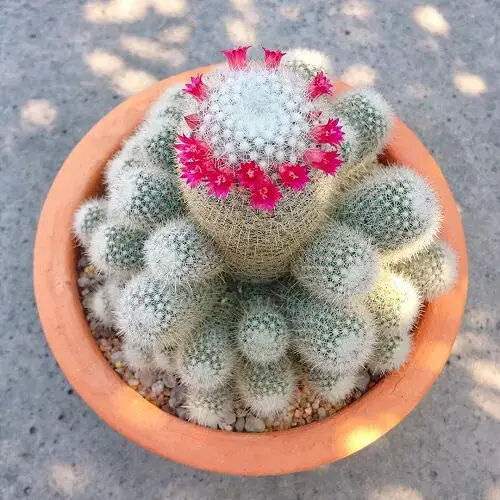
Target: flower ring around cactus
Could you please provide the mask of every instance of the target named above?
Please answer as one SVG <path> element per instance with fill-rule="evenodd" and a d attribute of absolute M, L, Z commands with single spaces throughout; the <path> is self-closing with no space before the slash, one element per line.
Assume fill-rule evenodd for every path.
<path fill-rule="evenodd" d="M 105 195 L 85 200 L 73 217 L 74 232 L 83 251 L 79 263 L 83 305 L 98 345 L 117 373 L 133 388 L 161 408 L 195 424 L 230 431 L 282 430 L 321 420 L 356 400 L 388 373 L 405 366 L 414 347 L 414 328 L 429 302 L 453 288 L 461 264 L 453 247 L 440 238 L 444 211 L 432 183 L 408 165 L 379 163 L 379 156 L 391 137 L 394 118 L 389 104 L 373 89 L 353 90 L 337 95 L 326 57 L 311 51 L 264 51 L 263 61 L 248 61 L 248 46 L 223 52 L 228 62 L 165 91 L 150 108 L 144 120 L 105 167 Z"/>

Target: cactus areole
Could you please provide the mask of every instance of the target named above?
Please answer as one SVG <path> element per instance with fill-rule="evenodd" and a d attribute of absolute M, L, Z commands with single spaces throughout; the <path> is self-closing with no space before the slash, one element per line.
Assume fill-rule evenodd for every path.
<path fill-rule="evenodd" d="M 349 90 L 329 77 L 328 57 L 312 51 L 293 49 L 285 52 L 264 48 L 260 60 L 249 60 L 249 46 L 223 51 L 227 64 L 174 77 L 119 106 L 84 138 L 64 165 L 51 190 L 40 221 L 35 252 L 35 290 L 43 327 L 59 364 L 79 393 L 108 423 L 133 440 L 167 458 L 209 470 L 241 474 L 275 474 L 303 470 L 342 458 L 369 444 L 398 423 L 418 403 L 442 369 L 459 328 L 465 298 L 467 263 L 461 224 L 453 198 L 435 162 L 413 134 L 393 116 L 390 105 L 373 89 Z M 76 261 L 90 285 L 78 295 Z M 96 345 L 104 340 L 114 349 L 104 357 Z M 397 142 L 389 142 L 395 122 Z"/>

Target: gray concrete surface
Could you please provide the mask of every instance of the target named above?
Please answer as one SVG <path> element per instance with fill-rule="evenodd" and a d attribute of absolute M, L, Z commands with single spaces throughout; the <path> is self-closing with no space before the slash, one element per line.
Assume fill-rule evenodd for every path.
<path fill-rule="evenodd" d="M 0 498 L 143 499 L 500 499 L 500 445 L 499 298 L 500 286 L 499 105 L 499 34 L 500 4 L 495 0 L 433 0 L 432 6 L 413 0 L 352 0 L 339 2 L 246 0 L 116 0 L 87 2 L 47 0 L 0 0 L 0 246 L 1 250 L 0 285 Z M 337 74 L 354 83 L 374 83 L 392 102 L 398 114 L 420 135 L 444 170 L 461 208 L 468 239 L 470 262 L 470 295 L 461 333 L 447 367 L 425 400 L 400 426 L 366 450 L 342 462 L 310 472 L 271 478 L 241 478 L 210 474 L 165 461 L 134 446 L 101 422 L 70 388 L 49 352 L 39 325 L 32 292 L 31 265 L 35 227 L 44 197 L 61 163 L 84 133 L 116 104 L 156 79 L 220 59 L 219 50 L 242 43 L 272 47 L 307 46 L 326 51 L 333 59 Z"/>

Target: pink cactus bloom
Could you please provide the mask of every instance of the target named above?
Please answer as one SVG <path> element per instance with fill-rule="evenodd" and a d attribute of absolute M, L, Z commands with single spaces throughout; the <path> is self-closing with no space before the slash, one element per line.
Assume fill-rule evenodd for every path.
<path fill-rule="evenodd" d="M 199 115 L 197 114 L 191 114 L 186 116 L 185 115 L 184 119 L 189 127 L 192 129 L 194 129 L 198 127 L 200 123 L 201 119 Z"/>
<path fill-rule="evenodd" d="M 207 180 L 209 188 L 209 194 L 215 195 L 218 199 L 225 199 L 235 184 L 236 180 L 235 173 L 231 169 L 227 168 L 217 168 L 212 170 L 207 173 Z"/>
<path fill-rule="evenodd" d="M 201 103 L 208 95 L 208 89 L 202 80 L 202 74 L 195 77 L 191 77 L 191 81 L 183 88 L 183 92 L 191 95 Z"/>
<path fill-rule="evenodd" d="M 243 46 L 230 50 L 225 50 L 221 51 L 223 55 L 227 58 L 228 63 L 231 69 L 235 70 L 244 69 L 247 65 L 247 52 L 250 46 Z"/>
<path fill-rule="evenodd" d="M 201 163 L 197 164 L 193 164 L 184 166 L 181 167 L 181 173 L 180 177 L 185 180 L 187 185 L 191 187 L 195 187 L 205 180 L 206 172 L 205 165 Z"/>
<path fill-rule="evenodd" d="M 265 55 L 264 56 L 264 64 L 267 69 L 274 69 L 278 67 L 282 58 L 285 54 L 284 52 L 278 51 L 272 51 L 262 47 L 264 51 Z"/>
<path fill-rule="evenodd" d="M 288 163 L 285 163 L 278 166 L 278 172 L 280 176 L 282 184 L 287 187 L 295 191 L 300 191 L 304 189 L 306 185 L 310 180 L 308 173 L 308 169 L 305 165 L 301 165 Z"/>
<path fill-rule="evenodd" d="M 178 158 L 181 163 L 186 166 L 195 163 L 205 163 L 210 157 L 211 153 L 210 146 L 203 140 L 198 138 L 193 135 L 189 137 L 185 135 L 178 135 L 178 142 L 173 145 Z"/>
<path fill-rule="evenodd" d="M 255 187 L 252 192 L 250 199 L 250 203 L 253 209 L 271 212 L 283 196 L 277 186 L 269 179 L 268 179 L 260 185 Z"/>
<path fill-rule="evenodd" d="M 313 128 L 310 134 L 312 140 L 318 143 L 323 144 L 328 144 L 334 146 L 340 146 L 342 143 L 344 135 L 341 125 L 339 125 L 339 118 L 334 119 L 330 118 L 326 124 L 317 126 Z"/>
<path fill-rule="evenodd" d="M 317 148 L 310 148 L 304 152 L 304 161 L 313 168 L 321 170 L 329 175 L 334 175 L 338 169 L 343 163 L 336 150 L 328 151 L 323 151 Z"/>
<path fill-rule="evenodd" d="M 333 85 L 330 80 L 326 77 L 322 71 L 319 71 L 313 78 L 308 87 L 308 93 L 311 100 L 313 100 L 320 96 L 325 94 L 332 95 L 333 91 Z"/>
<path fill-rule="evenodd" d="M 268 180 L 267 174 L 253 161 L 251 161 L 242 164 L 236 173 L 237 175 L 239 185 L 246 188 L 250 189 L 252 191 Z"/>

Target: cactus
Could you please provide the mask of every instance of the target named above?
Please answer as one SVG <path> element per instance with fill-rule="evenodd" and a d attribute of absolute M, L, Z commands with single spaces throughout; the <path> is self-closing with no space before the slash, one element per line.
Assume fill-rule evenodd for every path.
<path fill-rule="evenodd" d="M 92 235 L 102 222 L 106 221 L 107 203 L 104 198 L 91 198 L 84 202 L 75 213 L 73 221 L 73 231 L 79 242 L 82 246 L 87 247 L 89 246 Z"/>
<path fill-rule="evenodd" d="M 285 412 L 292 401 L 297 384 L 297 377 L 295 372 L 289 359 L 285 357 L 279 361 L 265 364 L 243 363 L 241 367 L 236 371 L 235 381 L 238 392 L 244 405 L 248 406 L 253 413 L 260 417 L 273 417 Z"/>
<path fill-rule="evenodd" d="M 311 78 L 320 71 L 323 71 L 330 74 L 332 71 L 331 63 L 327 55 L 319 51 L 303 48 L 294 48 L 286 51 L 282 59 L 283 64 L 290 67 L 299 72 L 305 77 L 309 79 Z"/>
<path fill-rule="evenodd" d="M 143 231 L 131 229 L 110 223 L 103 223 L 97 228 L 92 236 L 88 250 L 90 259 L 97 269 L 107 274 L 124 274 L 131 273 L 140 269 L 143 264 L 143 248 L 146 236 Z"/>
<path fill-rule="evenodd" d="M 334 175 L 340 164 L 338 149 L 342 141 L 342 132 L 332 114 L 326 116 L 328 95 L 332 85 L 323 72 L 307 78 L 293 68 L 278 64 L 282 53 L 266 51 L 265 62 L 248 65 L 242 48 L 228 54 L 229 66 L 218 69 L 204 79 L 195 77 L 185 90 L 196 99 L 194 111 L 187 123 L 182 125 L 176 146 L 182 191 L 190 213 L 206 233 L 213 238 L 225 256 L 228 269 L 235 277 L 246 279 L 271 279 L 285 274 L 295 252 L 312 237 L 326 219 L 333 194 Z"/>
<path fill-rule="evenodd" d="M 332 102 L 329 112 L 340 118 L 344 126 L 348 125 L 354 132 L 355 142 L 344 141 L 342 153 L 348 158 L 352 158 L 351 163 L 367 161 L 373 161 L 388 141 L 393 122 L 393 113 L 389 105 L 381 95 L 372 89 L 363 89 L 347 92 Z"/>
<path fill-rule="evenodd" d="M 308 366 L 335 375 L 343 375 L 359 370 L 369 359 L 373 351 L 375 340 L 375 329 L 372 317 L 362 305 L 357 303 L 340 303 L 324 304 L 308 296 L 300 290 L 295 289 L 288 294 L 286 308 L 294 331 L 293 340 L 295 349 Z"/>
<path fill-rule="evenodd" d="M 289 344 L 289 330 L 284 316 L 270 299 L 271 298 L 257 291 L 251 298 L 247 298 L 244 302 L 243 309 L 243 316 L 236 330 L 236 337 L 238 346 L 243 355 L 250 361 L 257 364 L 265 364 L 278 361 L 284 355 Z"/>
<path fill-rule="evenodd" d="M 142 272 L 128 282 L 119 301 L 116 314 L 119 327 L 124 337 L 134 344 L 149 347 L 178 344 L 182 340 L 188 337 L 209 312 L 222 292 L 222 288 L 219 282 L 205 284 L 200 287 L 192 289 L 181 287 L 176 287 L 171 284 L 160 281 L 146 272 Z"/>
<path fill-rule="evenodd" d="M 174 86 L 167 88 L 153 105 L 148 113 L 148 119 L 153 120 L 160 120 L 164 122 L 179 123 L 182 118 L 186 114 L 185 109 L 188 104 L 185 93 L 182 90 L 183 85 L 174 85 Z"/>
<path fill-rule="evenodd" d="M 173 147 L 177 137 L 177 129 L 178 123 L 160 119 L 152 119 L 145 122 L 141 127 L 137 133 L 137 140 L 139 145 L 143 150 L 146 157 L 152 164 L 168 172 L 175 173 L 175 155 Z"/>
<path fill-rule="evenodd" d="M 173 374 L 177 372 L 176 363 L 177 351 L 178 347 L 170 345 L 161 345 L 153 349 L 153 365 L 156 370 L 169 374 Z"/>
<path fill-rule="evenodd" d="M 380 168 L 375 171 L 355 188 L 347 193 L 338 208 L 337 216 L 343 222 L 362 231 L 378 248 L 385 259 L 398 260 L 414 254 L 428 245 L 434 238 L 440 226 L 440 210 L 435 193 L 425 180 L 408 167 L 396 166 L 389 168 Z"/>
<path fill-rule="evenodd" d="M 369 362 L 370 369 L 376 373 L 383 373 L 397 369 L 406 361 L 411 350 L 411 332 L 420 312 L 421 303 L 419 295 L 414 286 L 406 279 L 394 273 L 384 272 L 373 291 L 364 299 L 364 303 L 373 316 L 377 329 L 377 343 L 372 357 Z"/>
<path fill-rule="evenodd" d="M 378 260 L 377 253 L 367 239 L 355 229 L 339 223 L 335 221 L 331 221 L 310 246 L 305 248 L 297 257 L 292 268 L 292 272 L 297 280 L 315 296 L 328 301 L 343 299 L 351 299 L 357 296 L 365 294 L 371 290 L 377 277 L 378 269 Z"/>
<path fill-rule="evenodd" d="M 335 405 L 345 402 L 355 389 L 359 382 L 359 375 L 355 372 L 342 375 L 333 375 L 317 369 L 309 369 L 307 375 L 310 385 L 320 398 L 329 403 Z"/>
<path fill-rule="evenodd" d="M 210 392 L 191 390 L 187 390 L 185 406 L 190 421 L 204 426 L 216 428 L 220 423 L 224 421 L 227 416 L 232 413 L 234 404 L 233 396 L 229 388 L 223 387 Z"/>
<path fill-rule="evenodd" d="M 136 375 L 144 375 L 155 371 L 153 356 L 153 350 L 149 347 L 142 345 L 137 345 L 132 342 L 124 341 L 122 344 L 121 348 L 124 358 L 125 363 Z"/>
<path fill-rule="evenodd" d="M 409 259 L 401 261 L 391 265 L 394 272 L 399 273 L 411 281 L 421 294 L 424 300 L 431 301 L 448 291 L 452 287 L 456 280 L 458 271 L 457 257 L 453 249 L 445 241 L 439 240 L 434 242 L 429 246 Z"/>
<path fill-rule="evenodd" d="M 222 272 L 222 263 L 211 242 L 203 235 L 199 231 L 193 223 L 188 218 L 179 218 L 171 221 L 151 234 L 145 244 L 144 252 L 146 265 L 151 274 L 163 281 L 188 286 L 211 279 Z"/>
<path fill-rule="evenodd" d="M 136 167 L 130 167 L 122 172 L 120 178 L 113 181 L 108 187 L 109 199 L 108 212 L 110 219 L 127 227 L 146 230 L 165 223 L 172 218 L 178 216 L 182 209 L 179 190 L 176 177 L 170 173 L 158 170 L 148 170 Z"/>
<path fill-rule="evenodd" d="M 92 314 L 94 319 L 98 321 L 103 327 L 112 328 L 115 324 L 115 309 L 118 302 L 119 296 L 122 289 L 118 282 L 112 279 L 108 279 L 105 283 L 92 293 L 89 299 L 88 307 Z"/>
<path fill-rule="evenodd" d="M 178 351 L 176 364 L 181 381 L 194 391 L 208 392 L 223 386 L 227 383 L 232 373 L 235 361 L 235 353 L 231 344 L 230 333 L 231 326 L 226 323 L 227 315 L 226 304 L 218 303 L 200 332 L 193 337 L 186 340 L 180 347 Z"/>

